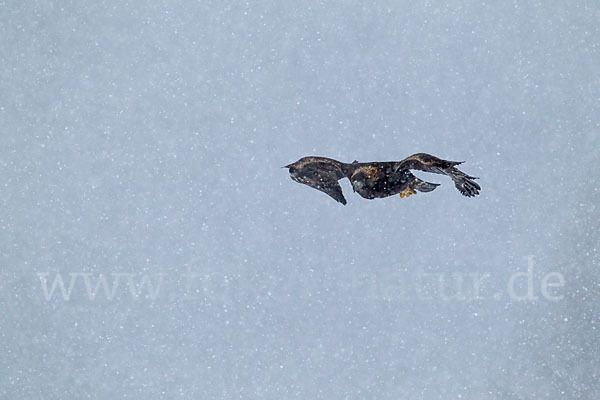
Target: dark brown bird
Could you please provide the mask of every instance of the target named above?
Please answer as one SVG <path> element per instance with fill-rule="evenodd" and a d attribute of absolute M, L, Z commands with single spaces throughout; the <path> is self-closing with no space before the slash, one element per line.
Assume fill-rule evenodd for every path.
<path fill-rule="evenodd" d="M 416 170 L 447 175 L 453 180 L 457 189 L 465 196 L 470 197 L 479 195 L 480 186 L 474 181 L 475 177 L 469 176 L 456 168 L 461 162 L 443 160 L 431 155 L 423 153 L 416 153 L 399 162 L 372 162 L 364 163 L 356 161 L 350 164 L 340 162 L 330 158 L 310 156 L 304 157 L 297 161 L 284 167 L 289 169 L 290 176 L 294 180 L 326 193 L 337 201 L 345 205 L 347 202 L 343 195 L 339 180 L 345 177 L 349 179 L 355 192 L 367 199 L 381 198 L 398 194 L 402 197 L 407 197 L 418 192 L 430 192 L 440 185 L 423 181 L 413 175 L 410 170 Z"/>

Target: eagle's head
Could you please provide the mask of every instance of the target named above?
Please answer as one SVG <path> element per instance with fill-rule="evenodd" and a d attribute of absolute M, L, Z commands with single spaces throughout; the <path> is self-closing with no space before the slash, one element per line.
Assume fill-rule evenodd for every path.
<path fill-rule="evenodd" d="M 373 179 L 373 178 L 369 172 L 373 172 L 366 170 L 359 170 L 352 175 L 350 180 L 353 188 L 354 192 L 361 192 L 367 186 L 369 181 Z"/>
<path fill-rule="evenodd" d="M 364 179 L 360 179 L 360 177 L 353 177 L 353 178 L 351 181 L 351 182 L 353 189 L 354 192 L 360 192 L 363 188 L 365 184 L 365 180 Z"/>

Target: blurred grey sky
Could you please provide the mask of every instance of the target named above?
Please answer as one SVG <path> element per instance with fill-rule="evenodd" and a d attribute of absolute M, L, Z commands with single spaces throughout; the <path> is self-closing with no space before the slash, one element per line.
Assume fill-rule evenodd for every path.
<path fill-rule="evenodd" d="M 600 6 L 594 2 L 426 2 L 292 1 L 71 2 L 6 2 L 0 5 L 0 266 L 0 397 L 14 399 L 69 398 L 468 399 L 597 399 L 600 395 L 598 231 L 598 167 L 600 144 Z M 278 168 L 308 154 L 347 161 L 399 160 L 418 151 L 465 162 L 463 171 L 481 178 L 481 197 L 464 199 L 446 177 L 428 175 L 426 179 L 443 184 L 432 193 L 367 201 L 354 194 L 348 181 L 341 183 L 349 203 L 345 208 L 325 195 L 290 180 L 286 170 Z M 124 279 L 113 300 L 87 298 L 82 274 L 75 281 L 69 301 L 57 295 L 46 301 L 38 273 L 61 274 L 69 286 L 69 274 L 85 273 L 92 282 L 115 273 L 133 273 L 135 279 L 163 280 L 157 298 L 131 299 Z M 441 299 L 434 279 L 463 277 L 467 291 L 470 274 L 490 275 L 481 285 L 482 299 Z M 536 301 L 516 301 L 508 296 L 507 283 L 513 274 L 526 271 L 532 255 Z M 553 271 L 565 278 L 561 301 L 551 302 L 540 296 L 542 278 Z M 429 286 L 418 280 L 434 276 Z"/>

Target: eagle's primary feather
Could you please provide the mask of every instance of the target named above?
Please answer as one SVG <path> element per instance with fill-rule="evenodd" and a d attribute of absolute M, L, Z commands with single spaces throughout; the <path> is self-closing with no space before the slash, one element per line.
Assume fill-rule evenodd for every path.
<path fill-rule="evenodd" d="M 430 192 L 439 185 L 423 181 L 413 175 L 410 170 L 416 170 L 447 175 L 453 180 L 457 189 L 465 196 L 471 197 L 479 194 L 480 186 L 474 181 L 475 177 L 469 176 L 456 168 L 461 162 L 443 160 L 431 155 L 423 153 L 416 153 L 399 162 L 373 162 L 363 163 L 356 161 L 350 164 L 340 162 L 330 158 L 311 156 L 302 158 L 294 163 L 285 166 L 289 171 L 291 178 L 296 181 L 326 193 L 337 201 L 345 205 L 346 201 L 338 181 L 345 177 L 349 179 L 355 192 L 367 199 L 381 198 L 398 194 L 402 197 L 407 197 L 418 192 Z"/>

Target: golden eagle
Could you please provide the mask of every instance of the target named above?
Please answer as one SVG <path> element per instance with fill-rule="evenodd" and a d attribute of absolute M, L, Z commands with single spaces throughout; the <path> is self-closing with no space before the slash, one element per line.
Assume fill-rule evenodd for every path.
<path fill-rule="evenodd" d="M 343 195 L 339 180 L 345 177 L 349 179 L 355 192 L 367 199 L 382 198 L 398 194 L 402 197 L 407 197 L 418 192 L 430 192 L 440 185 L 423 181 L 413 175 L 409 170 L 416 170 L 447 175 L 454 181 L 456 187 L 464 196 L 471 197 L 479 194 L 480 186 L 473 180 L 477 177 L 469 176 L 456 168 L 461 162 L 443 160 L 431 155 L 423 153 L 416 153 L 399 162 L 370 162 L 366 163 L 355 161 L 351 164 L 343 163 L 333 159 L 313 156 L 304 157 L 297 161 L 284 167 L 289 169 L 290 176 L 295 181 L 309 186 L 325 193 L 344 205 L 347 203 Z"/>

